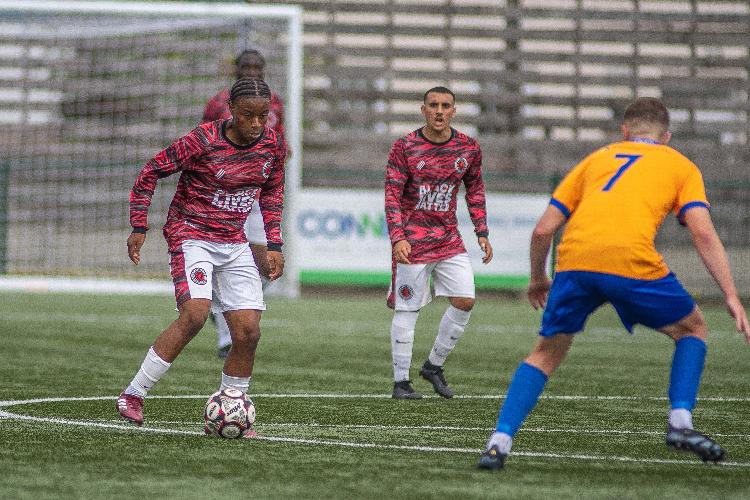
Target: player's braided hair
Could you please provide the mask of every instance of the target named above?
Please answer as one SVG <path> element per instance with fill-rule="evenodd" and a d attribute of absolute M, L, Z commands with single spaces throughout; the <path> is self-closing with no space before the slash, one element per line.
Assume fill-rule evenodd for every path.
<path fill-rule="evenodd" d="M 238 98 L 243 96 L 266 99 L 270 101 L 271 97 L 271 91 L 266 82 L 258 78 L 239 78 L 233 85 L 230 91 L 230 102 L 235 102 Z"/>
<path fill-rule="evenodd" d="M 257 50 L 255 49 L 247 49 L 242 52 L 236 57 L 234 62 L 237 67 L 241 59 L 246 55 L 252 55 L 257 56 L 261 61 L 264 68 L 266 63 L 264 56 Z"/>

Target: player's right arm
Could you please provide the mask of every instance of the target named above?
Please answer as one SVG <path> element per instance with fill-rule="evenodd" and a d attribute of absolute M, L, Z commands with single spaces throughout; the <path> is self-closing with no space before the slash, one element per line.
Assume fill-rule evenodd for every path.
<path fill-rule="evenodd" d="M 567 220 L 579 204 L 583 188 L 583 174 L 590 158 L 586 158 L 568 173 L 555 190 L 547 208 L 537 223 L 532 233 L 530 249 L 530 280 L 527 292 L 528 301 L 536 309 L 545 307 L 547 298 L 551 283 L 546 271 L 546 262 L 554 236 L 559 229 Z"/>
<path fill-rule="evenodd" d="M 408 179 L 408 166 L 403 149 L 403 141 L 399 140 L 395 142 L 390 152 L 386 168 L 385 187 L 385 214 L 389 235 L 392 245 L 392 254 L 396 262 L 407 264 L 411 263 L 408 258 L 411 252 L 411 245 L 407 240 L 403 226 L 402 199 L 404 188 Z"/>
<path fill-rule="evenodd" d="M 130 193 L 129 200 L 130 222 L 132 229 L 132 233 L 128 239 L 128 253 L 131 260 L 137 265 L 140 260 L 140 250 L 145 240 L 145 234 L 148 229 L 148 212 L 158 179 L 166 177 L 180 171 L 187 169 L 201 152 L 205 139 L 202 129 L 198 128 L 177 140 L 167 148 L 159 153 L 144 166 L 138 176 Z"/>
<path fill-rule="evenodd" d="M 557 206 L 550 204 L 537 223 L 532 233 L 530 248 L 530 280 L 527 292 L 528 300 L 534 309 L 544 308 L 551 283 L 546 271 L 546 262 L 555 233 L 566 222 L 566 216 Z"/>
<path fill-rule="evenodd" d="M 690 232 L 694 245 L 704 264 L 722 291 L 729 314 L 735 319 L 737 330 L 745 336 L 746 342 L 750 344 L 750 326 L 744 308 L 739 299 L 735 285 L 732 277 L 728 260 L 724 247 L 716 231 L 708 210 L 703 206 L 696 206 L 685 211 L 683 221 Z"/>

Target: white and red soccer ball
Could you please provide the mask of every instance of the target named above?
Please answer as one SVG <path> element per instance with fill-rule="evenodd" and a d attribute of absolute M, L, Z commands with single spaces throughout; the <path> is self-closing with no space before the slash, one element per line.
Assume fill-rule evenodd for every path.
<path fill-rule="evenodd" d="M 241 438 L 256 420 L 256 412 L 253 402 L 247 395 L 236 389 L 228 388 L 216 392 L 209 397 L 204 408 L 204 430 L 207 435 L 229 439 Z"/>

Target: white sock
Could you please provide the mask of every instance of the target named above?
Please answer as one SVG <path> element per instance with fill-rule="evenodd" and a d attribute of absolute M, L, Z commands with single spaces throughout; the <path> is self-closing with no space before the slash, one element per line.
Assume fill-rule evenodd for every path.
<path fill-rule="evenodd" d="M 668 422 L 669 420 L 669 426 L 676 429 L 693 429 L 692 416 L 691 412 L 686 409 L 671 409 L 669 413 Z"/>
<path fill-rule="evenodd" d="M 172 364 L 165 361 L 156 354 L 152 346 L 151 346 L 140 368 L 135 376 L 123 393 L 138 396 L 142 398 L 145 397 L 149 390 L 159 381 Z"/>
<path fill-rule="evenodd" d="M 217 336 L 217 345 L 219 349 L 226 347 L 226 346 L 231 345 L 232 341 L 230 331 L 227 323 L 222 313 L 216 312 L 213 313 L 216 324 Z"/>
<path fill-rule="evenodd" d="M 488 441 L 486 447 L 489 450 L 492 446 L 496 446 L 499 453 L 506 455 L 510 453 L 512 446 L 513 439 L 508 434 L 500 432 L 493 432 Z"/>
<path fill-rule="evenodd" d="M 220 388 L 220 390 L 228 389 L 229 388 L 233 388 L 241 391 L 242 393 L 247 394 L 249 390 L 251 381 L 251 377 L 236 377 L 227 375 L 222 372 L 222 378 Z"/>
<path fill-rule="evenodd" d="M 443 366 L 447 357 L 452 351 L 463 334 L 466 326 L 468 324 L 471 312 L 462 310 L 449 305 L 441 320 L 435 342 L 429 356 L 430 363 L 437 366 Z"/>
<path fill-rule="evenodd" d="M 408 380 L 411 362 L 415 327 L 419 312 L 405 311 L 396 311 L 392 320 L 391 333 L 392 356 L 394 375 L 394 381 L 397 382 Z"/>

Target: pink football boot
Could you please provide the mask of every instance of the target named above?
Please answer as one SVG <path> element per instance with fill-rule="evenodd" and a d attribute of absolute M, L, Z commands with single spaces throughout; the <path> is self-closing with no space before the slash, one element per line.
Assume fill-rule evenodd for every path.
<path fill-rule="evenodd" d="M 117 400 L 116 406 L 119 413 L 124 419 L 133 423 L 139 426 L 141 426 L 143 422 L 143 398 L 129 394 L 121 393 Z"/>

